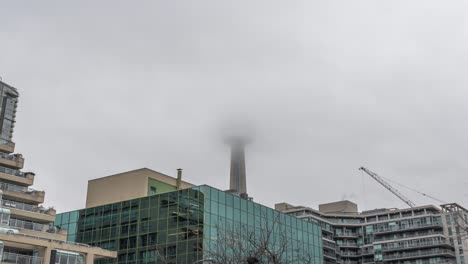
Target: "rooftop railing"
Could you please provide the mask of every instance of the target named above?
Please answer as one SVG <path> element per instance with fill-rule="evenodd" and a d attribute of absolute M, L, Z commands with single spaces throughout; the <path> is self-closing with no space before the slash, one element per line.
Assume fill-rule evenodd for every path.
<path fill-rule="evenodd" d="M 9 263 L 28 264 L 42 264 L 43 262 L 43 258 L 39 257 L 24 255 L 13 253 L 4 252 L 1 257 L 1 262 L 4 263 Z"/>
<path fill-rule="evenodd" d="M 3 199 L 0 204 L 6 207 L 12 208 L 20 210 L 32 212 L 36 213 L 47 214 L 47 209 L 43 207 L 36 206 L 20 202 L 7 200 Z"/>

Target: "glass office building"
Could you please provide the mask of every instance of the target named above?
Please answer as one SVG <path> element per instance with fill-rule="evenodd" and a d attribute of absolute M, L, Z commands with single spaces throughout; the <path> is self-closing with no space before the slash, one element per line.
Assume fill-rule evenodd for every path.
<path fill-rule="evenodd" d="M 256 258 L 270 263 L 274 258 L 282 263 L 323 263 L 321 229 L 317 224 L 306 222 L 259 204 L 208 186 L 199 186 L 194 188 L 166 193 L 59 214 L 55 222 L 56 226 L 68 230 L 68 240 L 118 251 L 118 260 L 100 260 L 96 263 L 201 263 L 205 261 L 216 263 L 243 261 L 248 258 Z"/>

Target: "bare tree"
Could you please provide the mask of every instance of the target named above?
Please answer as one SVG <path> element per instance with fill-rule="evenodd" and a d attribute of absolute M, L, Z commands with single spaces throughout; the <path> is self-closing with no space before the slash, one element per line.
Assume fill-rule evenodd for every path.
<path fill-rule="evenodd" d="M 205 249 L 206 255 L 209 258 L 215 263 L 237 264 L 242 263 L 257 263 L 261 264 L 265 263 L 272 264 L 310 264 L 314 263 L 313 256 L 295 245 L 295 241 L 289 237 L 286 225 L 279 223 L 279 216 L 271 221 L 264 219 L 257 223 L 255 228 L 244 224 L 231 226 L 216 226 L 216 236 L 211 238 L 212 240 L 206 244 L 210 247 Z"/>
<path fill-rule="evenodd" d="M 167 255 L 165 249 L 158 245 L 156 247 L 156 257 L 158 261 L 159 262 L 163 264 L 169 264 L 170 259 L 169 258 Z"/>

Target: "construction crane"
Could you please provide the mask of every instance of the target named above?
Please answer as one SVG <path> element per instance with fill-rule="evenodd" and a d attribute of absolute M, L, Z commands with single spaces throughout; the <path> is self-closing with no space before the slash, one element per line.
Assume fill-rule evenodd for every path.
<path fill-rule="evenodd" d="M 361 167 L 358 169 L 363 171 L 374 179 L 395 195 L 401 200 L 411 207 L 416 207 L 416 204 L 414 203 L 402 194 L 379 176 L 375 173 L 371 171 L 364 167 Z"/>
<path fill-rule="evenodd" d="M 362 170 L 394 194 L 401 200 L 407 204 L 411 207 L 415 207 L 416 205 L 414 203 L 399 192 L 383 179 L 383 177 L 379 176 L 375 173 L 369 170 L 364 167 L 360 167 L 359 170 Z M 389 179 L 386 179 L 391 182 L 407 189 L 415 192 L 421 195 L 436 201 L 442 204 L 441 207 L 450 206 L 450 204 L 426 193 L 421 192 L 417 190 L 403 185 L 399 183 L 393 181 Z M 453 214 L 455 214 L 464 222 L 465 226 L 463 226 L 457 221 L 455 221 L 457 227 L 465 231 L 465 234 L 460 237 L 468 237 L 468 220 L 458 211 L 454 211 Z"/>

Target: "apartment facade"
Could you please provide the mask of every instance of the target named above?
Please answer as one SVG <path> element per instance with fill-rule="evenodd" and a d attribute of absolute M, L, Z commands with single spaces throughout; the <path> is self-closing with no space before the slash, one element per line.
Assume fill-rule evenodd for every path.
<path fill-rule="evenodd" d="M 236 195 L 204 185 L 196 186 L 185 182 L 181 183 L 181 177 L 169 179 L 169 176 L 147 169 L 142 169 L 89 181 L 87 204 L 98 205 L 57 215 L 55 225 L 68 231 L 68 241 L 87 244 L 118 252 L 118 259 L 101 260 L 95 263 L 103 264 L 116 263 L 122 264 L 151 263 L 242 263 L 256 258 L 267 263 L 276 257 L 283 263 L 308 263 L 323 264 L 321 230 L 317 224 L 303 221 Z M 112 197 L 112 203 L 104 203 L 98 199 L 93 187 L 98 181 L 101 188 L 111 189 L 115 192 L 123 193 L 120 201 L 117 196 Z M 132 185 L 118 184 L 127 180 L 128 174 L 135 175 L 139 175 L 136 183 Z M 266 254 L 263 245 L 271 250 L 271 254 Z M 109 201 L 107 197 L 103 197 L 103 201 Z"/>
<path fill-rule="evenodd" d="M 467 210 L 457 204 L 443 205 L 441 209 L 432 205 L 403 209 L 380 209 L 361 212 L 357 212 L 357 205 L 348 201 L 343 201 L 319 206 L 319 211 L 303 206 L 293 206 L 286 203 L 275 204 L 275 208 L 282 212 L 310 222 L 316 222 L 322 227 L 323 253 L 325 263 L 347 263 L 351 264 L 366 263 L 378 263 L 401 264 L 451 263 L 464 264 L 467 252 L 466 222 L 468 214 Z"/>
<path fill-rule="evenodd" d="M 28 264 L 57 263 L 91 263 L 96 258 L 108 258 L 116 257 L 116 253 L 82 244 L 66 242 L 67 235 L 66 230 L 57 229 L 51 223 L 55 221 L 56 213 L 55 208 L 42 206 L 45 196 L 45 192 L 31 188 L 36 177 L 34 173 L 21 171 L 24 165 L 24 157 L 20 154 L 15 154 L 15 144 L 12 140 L 16 114 L 16 109 L 19 95 L 16 89 L 0 81 L 0 125 L 1 129 L 0 135 L 0 263 L 24 263 Z"/>

